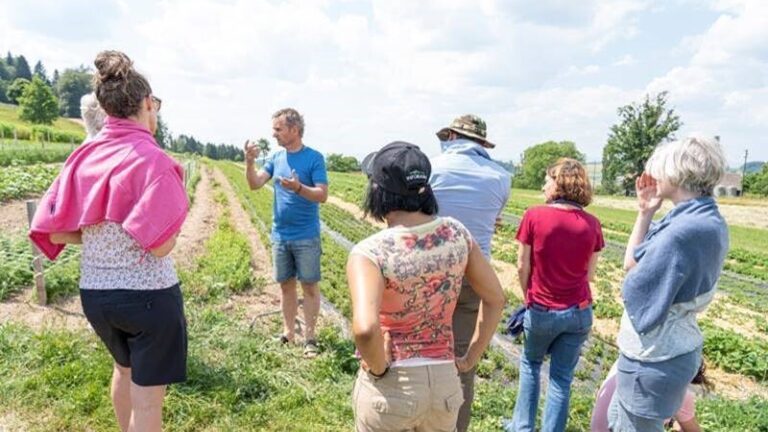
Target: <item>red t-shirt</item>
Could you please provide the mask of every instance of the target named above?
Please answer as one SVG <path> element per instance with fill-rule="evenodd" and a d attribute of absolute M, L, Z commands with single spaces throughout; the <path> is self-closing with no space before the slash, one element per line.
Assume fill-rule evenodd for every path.
<path fill-rule="evenodd" d="M 588 278 L 588 267 L 591 256 L 605 246 L 599 219 L 582 210 L 544 205 L 530 208 L 525 213 L 518 229 L 516 240 L 531 246 L 531 275 L 528 283 L 526 304 L 535 303 L 553 309 L 565 309 L 583 302 L 592 300 Z"/>

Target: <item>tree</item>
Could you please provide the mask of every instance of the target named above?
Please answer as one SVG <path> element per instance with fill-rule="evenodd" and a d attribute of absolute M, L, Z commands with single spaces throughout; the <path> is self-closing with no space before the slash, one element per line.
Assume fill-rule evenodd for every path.
<path fill-rule="evenodd" d="M 155 133 L 155 139 L 159 146 L 164 149 L 171 147 L 172 137 L 168 128 L 166 124 L 162 119 L 162 117 L 158 115 L 157 122 L 157 129 Z"/>
<path fill-rule="evenodd" d="M 6 94 L 8 101 L 13 104 L 19 104 L 18 100 L 22 95 L 27 86 L 30 84 L 30 81 L 22 78 L 17 78 L 9 85 Z"/>
<path fill-rule="evenodd" d="M 32 80 L 32 73 L 29 65 L 27 61 L 23 55 L 19 55 L 16 59 L 14 66 L 15 66 L 15 78 L 24 78 L 28 80 Z"/>
<path fill-rule="evenodd" d="M 768 162 L 762 166 L 762 171 L 749 174 L 744 178 L 744 192 L 747 192 L 762 196 L 768 196 Z"/>
<path fill-rule="evenodd" d="M 63 71 L 56 82 L 57 90 L 60 102 L 60 114 L 65 117 L 74 118 L 80 117 L 80 100 L 82 96 L 92 91 L 91 82 L 92 76 L 86 68 L 82 66 L 78 68 L 70 68 Z"/>
<path fill-rule="evenodd" d="M 618 113 L 621 119 L 620 123 L 613 125 L 610 131 L 607 144 L 603 151 L 603 170 L 602 185 L 607 192 L 614 193 L 621 189 L 627 195 L 634 189 L 634 179 L 643 172 L 645 164 L 657 145 L 665 140 L 674 139 L 674 134 L 682 125 L 678 115 L 671 109 L 666 107 L 668 92 L 662 92 L 653 97 L 647 95 L 641 104 L 634 103 L 618 108 Z M 623 178 L 621 186 L 616 184 L 619 177 Z"/>
<path fill-rule="evenodd" d="M 57 90 L 58 92 L 58 82 L 60 78 L 60 75 L 58 69 L 55 69 L 53 73 L 52 80 L 52 86 L 56 92 Z"/>
<path fill-rule="evenodd" d="M 7 94 L 8 86 L 8 82 L 3 80 L 0 80 L 0 103 L 8 103 L 10 102 L 6 94 Z"/>
<path fill-rule="evenodd" d="M 326 158 L 326 167 L 328 171 L 341 172 L 345 172 L 360 171 L 360 165 L 358 161 L 355 157 L 351 156 L 345 156 L 341 154 L 331 153 Z"/>
<path fill-rule="evenodd" d="M 15 60 L 10 51 L 8 51 L 6 56 L 5 61 L 8 66 L 13 67 L 15 66 Z"/>
<path fill-rule="evenodd" d="M 39 77 L 50 86 L 51 84 L 47 76 L 47 72 L 41 61 L 39 61 L 35 64 L 34 69 L 34 75 Z"/>
<path fill-rule="evenodd" d="M 12 71 L 9 66 L 6 65 L 4 60 L 0 58 L 0 81 L 12 81 L 13 75 L 12 76 Z"/>
<path fill-rule="evenodd" d="M 52 124 L 55 119 L 58 118 L 58 102 L 52 89 L 39 77 L 35 76 L 32 81 L 24 90 L 23 95 L 19 98 L 20 112 L 20 119 L 39 124 Z"/>
<path fill-rule="evenodd" d="M 544 183 L 547 168 L 556 162 L 559 158 L 566 157 L 585 162 L 585 155 L 578 151 L 574 143 L 570 141 L 548 141 L 533 146 L 526 149 L 523 154 L 519 171 L 516 172 L 513 182 L 516 188 L 533 189 L 538 189 L 542 187 Z"/>
<path fill-rule="evenodd" d="M 262 166 L 266 161 L 267 157 L 271 150 L 270 145 L 268 140 L 264 138 L 261 138 L 257 140 L 257 144 L 260 150 L 260 153 L 262 157 Z"/>

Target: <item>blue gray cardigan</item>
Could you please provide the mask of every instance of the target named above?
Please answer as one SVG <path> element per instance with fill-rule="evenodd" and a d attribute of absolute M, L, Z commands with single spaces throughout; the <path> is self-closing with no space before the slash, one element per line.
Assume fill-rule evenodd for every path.
<path fill-rule="evenodd" d="M 691 302 L 715 288 L 728 248 L 728 230 L 713 197 L 701 197 L 678 204 L 660 220 L 652 224 L 642 243 L 634 251 L 634 257 L 638 264 L 626 275 L 622 290 L 626 312 L 636 333 L 643 335 L 663 325 L 673 305 Z"/>

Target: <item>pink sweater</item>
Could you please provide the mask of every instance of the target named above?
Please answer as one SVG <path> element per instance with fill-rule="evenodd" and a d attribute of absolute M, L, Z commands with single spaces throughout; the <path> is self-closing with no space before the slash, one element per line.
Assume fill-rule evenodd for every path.
<path fill-rule="evenodd" d="M 183 169 L 158 147 L 151 133 L 141 125 L 131 120 L 112 117 L 107 117 L 101 133 L 92 140 L 81 145 L 69 156 L 60 173 L 41 200 L 34 217 L 29 234 L 30 238 L 49 259 L 55 260 L 65 246 L 54 244 L 50 241 L 50 233 L 79 231 L 81 227 L 107 221 L 120 223 L 125 231 L 145 250 L 153 249 L 161 245 L 179 231 L 188 211 L 188 201 L 183 182 Z"/>

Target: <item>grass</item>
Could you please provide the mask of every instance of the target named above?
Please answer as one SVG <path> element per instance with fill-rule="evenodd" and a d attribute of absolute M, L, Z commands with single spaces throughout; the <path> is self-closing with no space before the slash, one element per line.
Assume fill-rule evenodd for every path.
<path fill-rule="evenodd" d="M 206 252 L 192 270 L 180 273 L 186 298 L 185 304 L 189 326 L 189 378 L 186 383 L 171 386 L 167 398 L 164 420 L 169 430 L 184 431 L 211 430 L 266 430 L 329 431 L 350 429 L 352 414 L 348 401 L 357 365 L 351 343 L 340 338 L 338 329 L 324 328 L 318 333 L 323 354 L 311 364 L 303 360 L 300 346 L 284 347 L 271 342 L 270 338 L 280 325 L 277 319 L 252 327 L 240 311 L 224 310 L 223 305 L 231 294 L 260 288 L 252 277 L 249 262 L 251 252 L 243 235 L 233 230 L 225 214 L 205 248 Z M 46 329 L 39 332 L 17 325 L 7 323 L 0 325 L 0 406 L 20 414 L 31 430 L 115 430 L 116 426 L 108 397 L 108 386 L 112 361 L 103 346 L 91 332 Z"/>
<path fill-rule="evenodd" d="M 25 129 L 30 129 L 35 125 L 29 122 L 24 121 L 19 118 L 18 107 L 14 105 L 0 103 L 0 123 L 14 127 L 20 130 Z M 54 130 L 69 134 L 82 136 L 81 141 L 85 136 L 85 132 L 84 127 L 77 122 L 73 120 L 65 118 L 59 118 L 49 127 Z M 6 132 L 4 136 L 5 140 L 9 140 L 13 139 L 13 135 Z M 80 141 L 75 141 L 76 145 Z M 69 140 L 64 141 L 69 143 Z"/>
<path fill-rule="evenodd" d="M 280 330 L 280 321 L 276 316 L 251 323 L 243 310 L 228 303 L 234 293 L 257 293 L 261 282 L 254 278 L 248 264 L 252 252 L 245 237 L 234 229 L 225 212 L 194 267 L 181 273 L 189 331 L 188 382 L 170 387 L 163 417 L 167 429 L 174 431 L 222 430 L 265 431 L 328 431 L 351 430 L 353 418 L 350 400 L 357 363 L 352 342 L 342 338 L 338 328 L 326 327 L 318 332 L 322 354 L 312 362 L 304 360 L 299 346 L 281 346 L 270 341 L 270 336 Z M 37 330 L 5 322 L 0 327 L 0 407 L 18 415 L 32 431 L 65 430 L 117 430 L 107 391 L 112 361 L 101 343 L 90 331 Z M 501 419 L 511 417 L 517 394 L 517 367 L 496 350 L 489 350 L 480 364 L 471 431 L 500 431 Z M 757 398 L 742 402 L 716 398 L 698 400 L 697 416 L 707 431 L 768 431 L 768 402 Z M 333 293 L 331 300 L 344 311 L 343 298 L 347 298 L 343 267 L 347 252 L 324 236 L 324 294 Z M 269 191 L 249 192 L 236 182 L 239 199 L 251 215 L 260 231 L 268 230 L 272 211 Z M 588 430 L 594 394 L 576 385 L 572 394 L 568 431 Z M 599 363 L 611 362 L 615 352 L 603 344 L 590 344 L 582 361 L 588 368 Z M 218 163 L 234 181 L 242 180 L 242 170 L 233 164 Z M 225 203 L 219 187 L 213 184 L 216 198 Z M 333 217 L 344 217 L 344 213 L 333 213 Z M 589 368 L 582 377 L 587 380 Z"/>

